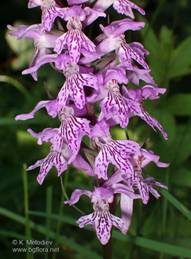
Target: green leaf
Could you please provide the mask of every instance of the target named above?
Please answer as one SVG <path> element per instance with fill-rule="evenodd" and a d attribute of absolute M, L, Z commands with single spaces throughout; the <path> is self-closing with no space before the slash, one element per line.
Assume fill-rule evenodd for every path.
<path fill-rule="evenodd" d="M 48 240 L 49 238 L 49 234 L 51 230 L 51 219 L 50 217 L 52 209 L 52 203 L 53 191 L 52 186 L 49 186 L 46 191 L 46 232 L 47 230 L 46 236 Z"/>
<path fill-rule="evenodd" d="M 174 41 L 173 31 L 169 29 L 165 26 L 164 25 L 161 29 L 160 34 L 160 43 L 161 47 L 167 50 L 168 48 L 169 52 L 173 47 Z M 162 53 L 165 54 L 167 53 Z"/>
<path fill-rule="evenodd" d="M 173 154 L 174 152 L 172 159 L 173 165 L 175 168 L 182 163 L 188 159 L 191 154 L 191 123 L 189 122 L 183 126 L 181 126 L 177 127 L 177 132 L 176 137 L 173 144 Z"/>
<path fill-rule="evenodd" d="M 24 235 L 21 235 L 15 232 L 11 231 L 9 231 L 1 229 L 0 231 L 0 235 L 2 238 L 2 236 L 15 238 L 20 240 L 24 240 L 25 236 L 24 238 Z"/>
<path fill-rule="evenodd" d="M 23 168 L 22 174 L 23 180 L 24 202 L 25 221 L 25 239 L 28 240 L 32 239 L 30 224 L 30 220 L 28 212 L 29 210 L 29 202 L 28 185 L 28 178 L 26 169 L 26 165 L 24 165 Z M 33 259 L 33 254 L 30 254 L 27 250 L 26 258 L 29 259 Z M 28 245 L 27 246 L 28 248 Z"/>
<path fill-rule="evenodd" d="M 123 241 L 127 241 L 127 240 L 140 247 L 146 248 L 157 252 L 160 252 L 175 256 L 179 256 L 182 255 L 191 258 L 191 250 L 181 247 L 175 245 L 167 244 L 163 242 L 156 241 L 141 237 L 134 237 L 129 235 L 127 236 L 120 234 L 120 232 L 114 231 L 113 232 L 113 237 L 118 240 Z M 62 217 L 61 216 L 60 220 L 66 223 L 76 226 L 75 221 L 70 218 L 66 216 Z M 46 217 L 46 214 L 42 212 L 37 212 L 31 211 L 30 214 L 33 215 L 44 217 Z M 51 218 L 57 220 L 59 216 L 51 214 Z M 91 228 L 86 228 L 87 230 L 91 230 Z"/>
<path fill-rule="evenodd" d="M 26 125 L 44 125 L 48 123 L 51 123 L 51 120 L 44 117 L 38 117 L 40 118 L 35 118 L 29 122 L 28 120 L 24 121 L 17 121 L 13 118 L 0 118 L 0 126 L 15 125 L 23 125 L 21 126 Z"/>
<path fill-rule="evenodd" d="M 27 132 L 22 130 L 18 130 L 16 133 L 17 138 L 18 142 L 19 143 L 23 144 L 36 143 L 36 140 Z"/>
<path fill-rule="evenodd" d="M 191 220 L 191 211 L 190 211 L 179 201 L 171 194 L 167 191 L 166 190 L 162 190 L 160 191 L 165 198 L 177 209 L 181 212 L 181 214 L 185 216 L 187 219 Z"/>
<path fill-rule="evenodd" d="M 190 73 L 191 71 L 191 36 L 187 38 L 175 49 L 175 50 L 172 55 L 169 74 L 170 78 L 172 78 L 185 75 Z"/>
<path fill-rule="evenodd" d="M 169 98 L 166 104 L 166 109 L 173 114 L 179 116 L 190 116 L 191 114 L 191 94 L 177 94 Z"/>
<path fill-rule="evenodd" d="M 169 79 L 168 73 L 170 65 L 171 54 L 173 47 L 174 43 L 173 32 L 166 27 L 164 25 L 161 29 L 158 39 L 157 37 L 152 29 L 150 28 L 147 34 L 147 38 L 143 38 L 145 47 L 149 50 L 150 54 L 148 57 L 148 60 L 151 67 L 152 73 L 156 81 L 160 84 L 167 84 Z M 144 35 L 144 30 L 143 32 L 143 37 Z"/>
<path fill-rule="evenodd" d="M 31 61 L 33 53 L 33 44 L 28 40 L 24 39 L 18 40 L 14 37 L 7 33 L 6 35 L 6 39 L 9 46 L 17 55 L 17 58 L 13 60 L 11 64 L 13 68 L 14 69 L 19 70 L 17 69 L 21 69 L 25 66 Z"/>
<path fill-rule="evenodd" d="M 180 167 L 182 168 L 173 171 L 171 181 L 175 184 L 179 186 L 187 187 L 191 188 L 191 170 L 187 169 L 188 168 Z"/>
<path fill-rule="evenodd" d="M 156 109 L 154 110 L 151 106 L 150 112 L 161 124 L 165 130 L 168 134 L 168 145 L 173 142 L 176 135 L 176 124 L 174 116 L 167 110 L 166 109 L 164 110 L 161 106 L 160 109 Z"/>
<path fill-rule="evenodd" d="M 73 239 L 68 237 L 62 236 L 59 235 L 59 238 L 57 239 L 58 243 L 62 245 L 67 246 L 73 249 L 85 257 L 95 259 L 99 259 L 99 258 L 97 254 L 86 247 L 86 249 L 85 249 L 74 241 Z M 0 208 L 0 215 L 4 216 L 19 223 L 23 225 L 25 225 L 25 217 L 23 217 L 19 215 L 4 208 Z M 30 221 L 30 228 L 46 236 L 47 231 L 45 227 L 39 224 L 33 223 L 35 222 Z M 49 237 L 54 240 L 56 236 L 56 233 L 51 231 L 49 233 Z"/>
<path fill-rule="evenodd" d="M 140 247 L 144 248 L 157 252 L 168 254 L 174 256 L 182 256 L 186 257 L 191 258 L 191 250 L 186 248 L 181 247 L 176 245 L 173 245 L 166 243 L 145 238 L 143 237 L 139 237 L 127 236 L 127 237 L 123 235 L 118 232 L 114 231 L 113 233 L 113 237 L 119 240 L 123 241 L 127 240 Z"/>
<path fill-rule="evenodd" d="M 29 94 L 23 85 L 17 80 L 9 76 L 4 75 L 0 75 L 0 82 L 5 83 L 8 85 L 15 87 L 15 88 L 27 98 L 29 98 Z"/>
<path fill-rule="evenodd" d="M 125 129 L 119 128 L 120 127 L 115 127 L 111 129 L 111 134 L 114 139 L 123 139 L 121 140 L 126 139 L 127 139 L 127 138 L 126 134 Z"/>
<path fill-rule="evenodd" d="M 144 39 L 144 34 L 146 29 L 141 31 L 143 36 L 144 45 L 146 49 L 150 52 L 150 55 L 148 56 L 148 60 L 152 70 L 152 73 L 156 81 L 159 82 L 160 80 L 160 73 L 161 69 L 160 56 L 161 58 L 160 49 L 160 44 L 158 39 L 157 38 L 157 37 L 152 29 L 151 27 L 147 33 L 147 35 Z M 157 59 L 157 63 L 156 61 Z"/>

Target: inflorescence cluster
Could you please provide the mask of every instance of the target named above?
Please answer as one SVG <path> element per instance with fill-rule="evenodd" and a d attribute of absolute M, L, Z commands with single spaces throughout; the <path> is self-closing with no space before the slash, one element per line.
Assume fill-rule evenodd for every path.
<path fill-rule="evenodd" d="M 126 42 L 125 31 L 136 31 L 144 28 L 144 22 L 134 21 L 133 9 L 144 15 L 144 10 L 129 0 L 68 0 L 68 5 L 52 0 L 29 0 L 28 7 L 31 8 L 39 6 L 42 11 L 41 24 L 30 25 L 8 26 L 11 35 L 19 39 L 29 39 L 34 42 L 35 53 L 30 67 L 23 71 L 23 75 L 29 74 L 37 81 L 39 68 L 45 64 L 51 63 L 56 71 L 64 75 L 64 83 L 55 99 L 40 101 L 30 113 L 19 115 L 15 119 L 20 120 L 32 119 L 40 109 L 45 108 L 49 116 L 53 118 L 58 117 L 61 125 L 57 128 L 46 128 L 41 132 L 36 133 L 31 129 L 27 130 L 33 137 L 37 138 L 39 145 L 47 141 L 50 145 L 50 151 L 48 155 L 27 169 L 31 170 L 40 167 L 37 180 L 41 185 L 52 167 L 56 168 L 58 176 L 65 172 L 70 165 L 92 177 L 94 184 L 93 191 L 76 189 L 65 204 L 74 205 L 83 194 L 89 197 L 93 207 L 93 212 L 78 219 L 80 229 L 88 224 L 92 225 L 96 232 L 98 238 L 103 245 L 107 244 L 111 236 L 112 225 L 125 234 L 128 230 L 133 210 L 133 199 L 141 199 L 144 204 L 148 203 L 150 193 L 157 198 L 160 196 L 155 187 L 167 188 L 152 177 L 144 178 L 143 173 L 143 168 L 153 161 L 158 167 L 165 167 L 169 165 L 159 161 L 159 156 L 144 148 L 134 141 L 130 140 L 114 140 L 109 132 L 111 128 L 119 124 L 121 128 L 126 128 L 131 117 L 137 116 L 143 120 L 155 130 L 159 130 L 167 140 L 167 134 L 159 122 L 144 110 L 143 104 L 146 99 L 153 100 L 158 99 L 160 94 L 164 94 L 166 90 L 158 87 L 150 74 L 150 69 L 145 59 L 148 53 L 140 42 Z M 118 13 L 129 17 L 110 22 L 107 26 L 99 25 L 100 34 L 96 37 L 91 33 L 91 39 L 84 33 L 93 22 L 98 19 L 102 20 L 107 17 L 106 11 L 111 5 Z M 121 212 L 121 217 L 115 216 L 111 208 L 117 197 Z M 85 135 L 89 144 L 83 142 Z M 64 29 L 59 29 L 58 20 Z M 130 82 L 136 87 L 127 87 Z M 140 86 L 140 81 L 144 82 L 144 86 Z"/>

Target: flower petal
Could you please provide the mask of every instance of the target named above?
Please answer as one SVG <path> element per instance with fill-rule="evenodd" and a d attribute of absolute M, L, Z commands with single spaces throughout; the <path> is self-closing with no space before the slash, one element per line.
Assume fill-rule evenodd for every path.
<path fill-rule="evenodd" d="M 92 167 L 90 165 L 82 156 L 78 155 L 77 155 L 75 159 L 72 163 L 74 167 L 81 171 L 87 172 L 86 173 L 90 176 L 94 176 Z"/>
<path fill-rule="evenodd" d="M 108 154 L 106 148 L 103 148 L 98 154 L 95 160 L 95 172 L 94 172 L 100 180 L 102 177 L 102 179 L 107 180 L 108 178 L 107 174 L 107 170 L 109 163 L 109 159 Z"/>
<path fill-rule="evenodd" d="M 74 116 L 70 116 L 70 117 L 63 120 L 62 120 L 60 129 L 60 133 L 63 138 L 64 136 L 64 139 L 68 145 L 68 146 L 75 155 L 79 152 L 80 147 L 82 138 L 86 135 L 88 135 L 90 134 L 90 130 L 89 123 L 91 122 L 86 119 L 79 118 Z M 73 154 L 72 157 L 68 160 L 71 161 L 73 160 Z"/>
<path fill-rule="evenodd" d="M 77 221 L 77 224 L 79 224 L 79 227 L 82 228 L 86 225 L 92 225 L 94 222 L 94 213 L 91 213 L 91 214 L 80 217 Z"/>
<path fill-rule="evenodd" d="M 89 197 L 90 199 L 92 195 L 92 192 L 88 191 L 89 190 L 76 189 L 72 194 L 70 199 L 64 202 L 66 204 L 73 205 L 77 203 L 82 195 L 85 195 Z"/>
<path fill-rule="evenodd" d="M 121 212 L 122 219 L 125 225 L 124 227 L 123 225 L 122 231 L 123 233 L 127 233 L 128 230 L 131 222 L 131 218 L 133 213 L 133 199 L 128 196 L 127 195 L 122 193 L 121 196 L 120 202 Z"/>
<path fill-rule="evenodd" d="M 39 55 L 35 57 L 34 56 L 34 61 L 32 63 L 30 67 L 22 71 L 23 76 L 24 75 L 31 74 L 31 75 L 35 73 L 39 70 L 41 66 L 46 65 L 44 64 L 55 62 L 56 58 L 57 58 L 57 54 L 46 54 L 48 55 L 44 54 L 46 55 Z M 37 81 L 37 76 L 33 76 L 34 80 Z"/>
<path fill-rule="evenodd" d="M 100 241 L 102 245 L 106 245 L 109 241 L 111 236 L 112 223 L 111 214 L 109 212 L 105 212 L 98 211 L 94 212 L 95 216 L 94 222 L 94 226 L 96 231 L 97 236 Z"/>
<path fill-rule="evenodd" d="M 33 8 L 39 6 L 41 6 L 41 0 L 29 0 L 28 3 L 28 8 Z"/>
<path fill-rule="evenodd" d="M 113 215 L 111 215 L 111 217 L 112 225 L 116 227 L 118 229 L 124 234 L 126 234 L 126 229 L 125 222 L 120 218 Z"/>
<path fill-rule="evenodd" d="M 90 52 L 94 52 L 95 51 L 95 47 L 94 43 L 80 30 L 78 29 L 74 29 L 65 33 L 56 40 L 55 50 L 59 55 L 62 51 L 62 50 L 67 48 L 69 52 L 69 54 L 72 60 L 76 63 L 79 61 L 81 53 L 81 49 L 83 48 L 88 51 Z"/>
<path fill-rule="evenodd" d="M 40 145 L 44 142 L 50 142 L 51 138 L 52 140 L 57 133 L 58 135 L 58 129 L 56 128 L 47 128 L 42 131 L 38 133 L 35 132 L 31 129 L 26 130 L 34 137 L 38 139 L 38 144 Z"/>
<path fill-rule="evenodd" d="M 34 118 L 35 113 L 40 110 L 40 109 L 45 108 L 50 116 L 54 118 L 55 117 L 57 116 L 58 110 L 58 106 L 59 108 L 57 101 L 58 100 L 53 100 L 49 101 L 41 101 L 38 103 L 37 104 L 33 110 L 29 113 L 17 115 L 15 119 L 18 120 L 26 120 Z"/>
<path fill-rule="evenodd" d="M 116 9 L 118 13 L 124 14 L 128 16 L 133 19 L 134 19 L 134 15 L 132 9 L 133 9 L 137 10 L 140 14 L 145 15 L 145 11 L 137 5 L 128 0 L 115 0 L 114 4 L 113 5 L 114 9 Z"/>

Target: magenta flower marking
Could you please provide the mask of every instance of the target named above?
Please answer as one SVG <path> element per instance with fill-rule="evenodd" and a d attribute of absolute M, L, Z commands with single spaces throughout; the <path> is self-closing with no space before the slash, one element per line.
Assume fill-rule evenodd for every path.
<path fill-rule="evenodd" d="M 96 174 L 98 178 L 102 178 L 105 180 L 109 179 L 108 178 L 107 171 L 109 163 L 112 163 L 116 168 L 120 170 L 122 174 L 127 175 L 131 174 L 130 175 L 134 174 L 134 171 L 133 166 L 130 161 L 130 157 L 134 154 L 136 153 L 140 154 L 140 146 L 135 142 L 134 141 L 122 140 L 115 141 L 109 138 L 102 138 L 101 140 L 99 137 L 97 141 L 96 139 L 97 145 L 101 147 L 101 149 L 97 156 L 95 160 L 95 174 Z"/>
<path fill-rule="evenodd" d="M 94 212 L 88 215 L 84 216 L 83 216 L 76 222 L 79 224 L 80 228 L 82 228 L 86 225 L 90 224 L 91 225 L 95 228 L 97 236 L 100 241 L 103 245 L 107 244 L 110 238 L 112 226 L 116 227 L 124 233 L 126 232 L 125 224 L 123 220 L 111 214 L 109 210 L 109 204 L 113 202 L 113 198 L 114 198 L 113 192 L 106 188 L 102 187 L 98 187 L 92 192 L 84 190 L 75 190 L 72 195 L 71 199 L 64 203 L 71 205 L 76 203 L 79 199 L 81 195 L 85 195 L 92 199 L 91 200 L 93 205 Z"/>
<path fill-rule="evenodd" d="M 37 180 L 41 185 L 43 181 L 47 174 L 53 166 L 55 166 L 59 177 L 67 168 L 69 164 L 74 163 L 77 168 L 83 168 L 87 169 L 89 174 L 91 173 L 90 167 L 84 166 L 85 160 L 81 158 L 78 154 L 80 147 L 81 142 L 81 138 L 86 134 L 88 134 L 88 122 L 83 122 L 79 123 L 77 119 L 73 118 L 73 123 L 70 117 L 69 121 L 61 124 L 60 128 L 54 129 L 48 128 L 39 133 L 36 133 L 30 129 L 28 130 L 30 134 L 34 137 L 38 139 L 38 144 L 45 142 L 51 143 L 51 147 L 49 155 L 45 158 L 36 162 L 36 163 L 28 168 L 28 170 L 32 170 L 40 166 L 40 171 Z M 70 128 L 66 129 L 66 123 L 70 124 Z M 80 164 L 76 160 L 80 158 Z M 70 142 L 70 146 L 68 143 L 72 138 L 72 142 Z"/>
<path fill-rule="evenodd" d="M 137 5 L 132 2 L 128 0 L 115 0 L 114 4 L 113 5 L 114 9 L 116 9 L 118 13 L 124 14 L 128 16 L 133 19 L 135 18 L 132 10 L 133 9 L 137 10 L 140 14 L 145 15 L 145 11 Z"/>
<path fill-rule="evenodd" d="M 80 58 L 81 52 L 82 54 L 84 49 L 85 50 L 90 53 L 95 51 L 95 46 L 93 42 L 82 32 L 82 27 L 81 23 L 78 19 L 74 18 L 71 18 L 68 22 L 67 26 L 68 30 L 69 31 L 65 33 L 56 40 L 55 51 L 60 54 L 65 47 L 68 51 L 71 58 L 74 62 L 78 62 Z"/>
<path fill-rule="evenodd" d="M 90 1 L 88 0 L 67 0 L 67 1 L 70 6 L 84 3 Z"/>
<path fill-rule="evenodd" d="M 42 13 L 42 25 L 44 29 L 44 30 L 49 31 L 51 30 L 53 25 L 56 18 L 59 17 L 63 18 L 65 16 L 65 12 L 67 12 L 67 8 L 60 8 L 60 7 L 56 2 L 55 0 L 29 0 L 28 6 L 29 8 L 33 8 L 39 6 L 41 7 Z"/>
<path fill-rule="evenodd" d="M 66 102 L 70 96 L 74 101 L 77 108 L 82 109 L 85 105 L 86 101 L 84 89 L 84 85 L 90 87 L 94 89 L 97 89 L 97 78 L 91 73 L 81 73 L 79 72 L 79 68 L 76 64 L 71 64 L 65 72 L 64 72 L 66 77 L 66 81 L 59 93 L 58 95 L 58 99 L 59 103 L 63 106 L 65 106 Z"/>
<path fill-rule="evenodd" d="M 158 92 L 153 91 L 155 95 L 153 96 L 152 94 L 144 96 L 144 86 L 143 88 L 143 94 L 142 94 L 140 89 L 136 90 L 132 90 L 132 88 L 130 91 L 125 88 L 123 88 L 123 93 L 127 101 L 127 103 L 129 110 L 129 117 L 136 116 L 140 117 L 143 120 L 148 124 L 155 130 L 158 129 L 162 134 L 164 138 L 164 139 L 168 139 L 168 135 L 165 131 L 160 123 L 154 118 L 147 113 L 143 108 L 142 103 L 144 99 L 157 99 L 159 93 L 164 93 L 165 90 L 163 89 L 158 89 Z M 156 94 L 157 92 L 157 96 L 156 98 Z"/>
<path fill-rule="evenodd" d="M 56 117 L 58 113 L 61 108 L 61 106 L 59 110 L 59 105 L 57 100 L 54 100 L 50 101 L 40 101 L 34 108 L 30 113 L 18 115 L 16 116 L 16 120 L 26 120 L 34 118 L 35 113 L 41 109 L 44 108 L 46 109 L 48 114 L 52 117 L 54 118 Z"/>
<path fill-rule="evenodd" d="M 38 161 L 33 165 L 28 168 L 28 170 L 32 170 L 38 167 L 40 167 L 40 171 L 37 180 L 41 185 L 44 180 L 44 179 L 52 167 L 55 166 L 57 170 L 58 175 L 59 177 L 62 173 L 64 171 L 67 169 L 68 161 L 72 153 L 71 151 L 61 138 L 59 138 L 58 133 L 59 131 L 55 129 L 46 129 L 40 133 L 35 133 L 31 130 L 30 132 L 33 136 L 39 138 L 38 143 L 42 144 L 42 141 L 49 142 L 52 144 L 50 151 L 50 152 L 47 157 Z"/>
<path fill-rule="evenodd" d="M 61 126 L 60 127 L 60 133 L 61 137 L 65 140 L 68 145 L 68 146 L 74 154 L 77 154 L 79 152 L 81 141 L 83 137 L 83 136 L 91 134 L 90 133 L 90 129 L 89 124 L 90 122 L 86 119 L 78 118 L 74 116 L 74 110 L 70 108 L 71 109 L 63 109 L 65 110 L 60 113 Z"/>
<path fill-rule="evenodd" d="M 144 69 L 149 70 L 149 65 L 145 62 L 144 57 L 149 54 L 148 53 L 143 47 L 140 43 L 135 43 L 127 44 L 126 42 L 122 42 L 118 50 L 117 49 L 117 53 L 121 63 L 128 69 L 131 70 L 133 70 L 133 66 L 132 61 L 136 61 L 139 65 L 143 67 Z"/>
<path fill-rule="evenodd" d="M 141 69 L 135 66 L 134 67 L 132 71 L 127 71 L 127 76 L 129 80 L 130 81 L 134 84 L 136 85 L 140 85 L 139 84 L 141 80 L 147 83 L 148 84 L 155 85 L 155 83 L 152 77 L 149 72 L 149 70 Z"/>
<path fill-rule="evenodd" d="M 42 184 L 51 169 L 55 168 L 59 178 L 71 166 L 77 170 L 82 171 L 93 180 L 93 191 L 78 189 L 74 190 L 69 200 L 65 201 L 65 204 L 73 205 L 77 203 L 82 195 L 86 195 L 91 201 L 93 209 L 92 213 L 84 215 L 77 220 L 77 224 L 82 228 L 87 225 L 91 225 L 95 231 L 98 239 L 104 246 L 110 241 L 112 226 L 118 229 L 125 235 L 129 229 L 133 212 L 133 205 L 136 199 L 140 199 L 144 204 L 148 204 L 151 194 L 158 199 L 160 195 L 157 188 L 168 188 L 150 176 L 145 178 L 144 169 L 148 164 L 153 163 L 160 168 L 165 168 L 169 165 L 160 161 L 160 157 L 134 141 L 125 139 L 121 140 L 112 138 L 110 130 L 118 124 L 121 128 L 127 128 L 130 118 L 138 116 L 155 130 L 159 130 L 166 140 L 168 136 L 161 124 L 144 109 L 144 101 L 148 99 L 154 101 L 167 91 L 166 89 L 158 87 L 153 78 L 147 60 L 148 52 L 140 42 L 125 42 L 125 32 L 141 30 L 144 26 L 144 22 L 134 21 L 134 10 L 144 15 L 144 10 L 132 1 L 126 0 L 67 0 L 63 6 L 60 1 L 48 0 L 28 0 L 28 8 L 40 6 L 42 12 L 41 24 L 13 26 L 9 25 L 10 35 L 19 39 L 27 39 L 33 41 L 35 49 L 33 59 L 29 67 L 21 73 L 25 75 L 29 74 L 37 81 L 38 70 L 45 64 L 51 64 L 56 71 L 63 74 L 64 81 L 56 97 L 52 100 L 39 101 L 31 112 L 15 116 L 17 120 L 24 120 L 33 119 L 39 110 L 44 109 L 51 118 L 57 118 L 60 124 L 55 128 L 48 127 L 38 133 L 28 128 L 28 132 L 37 140 L 37 145 L 43 145 L 46 141 L 50 146 L 50 151 L 45 157 L 28 167 L 28 171 L 40 167 L 37 179 L 38 183 Z M 130 17 L 108 22 L 107 27 L 99 23 L 100 34 L 95 38 L 93 33 L 85 34 L 89 30 L 88 26 L 100 17 L 107 18 L 106 11 L 111 5 L 119 13 Z M 63 26 L 62 30 L 58 29 L 59 25 L 54 27 L 57 17 Z M 120 207 L 120 216 L 116 216 L 113 207 Z"/>
<path fill-rule="evenodd" d="M 132 9 L 133 9 L 137 10 L 140 14 L 145 15 L 145 11 L 137 5 L 132 2 L 133 1 L 125 0 L 105 0 L 107 1 L 98 0 L 95 5 L 95 7 L 99 8 L 103 10 L 105 10 L 111 6 L 112 4 L 114 8 L 118 13 L 124 14 L 128 16 L 132 19 L 134 19 L 134 15 Z"/>
<path fill-rule="evenodd" d="M 107 88 L 107 94 L 106 98 L 104 98 L 101 104 L 101 112 L 99 118 L 99 120 L 102 120 L 103 118 L 107 119 L 107 120 L 112 118 L 115 121 L 123 128 L 125 128 L 128 123 L 129 119 L 129 112 L 126 100 L 121 94 L 119 85 L 118 85 L 116 80 L 112 80 L 111 82 L 110 80 L 106 86 Z"/>

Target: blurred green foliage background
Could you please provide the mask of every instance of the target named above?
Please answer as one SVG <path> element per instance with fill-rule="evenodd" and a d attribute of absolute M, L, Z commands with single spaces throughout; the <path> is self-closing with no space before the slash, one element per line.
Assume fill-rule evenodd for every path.
<path fill-rule="evenodd" d="M 56 73 L 49 65 L 40 69 L 39 80 L 36 84 L 29 76 L 21 76 L 21 72 L 30 62 L 33 51 L 33 47 L 30 42 L 23 40 L 19 42 L 7 35 L 6 25 L 21 22 L 26 24 L 38 23 L 40 19 L 40 11 L 37 9 L 27 10 L 27 1 L 21 0 L 7 0 L 1 2 L 0 11 L 1 36 L 0 49 L 0 172 L 0 218 L 1 222 L 0 233 L 0 250 L 1 258 L 65 258 L 70 259 L 101 258 L 101 249 L 91 229 L 79 230 L 74 221 L 81 216 L 80 212 L 77 208 L 63 207 L 63 202 L 73 189 L 82 187 L 91 188 L 92 180 L 80 173 L 76 173 L 72 167 L 60 178 L 55 177 L 55 172 L 51 172 L 47 177 L 43 186 L 39 186 L 36 181 L 37 170 L 31 173 L 25 173 L 25 164 L 29 165 L 47 154 L 48 146 L 37 146 L 35 140 L 26 133 L 26 129 L 31 127 L 39 132 L 42 128 L 54 126 L 57 122 L 48 118 L 47 114 L 40 112 L 33 120 L 25 122 L 16 122 L 14 118 L 16 114 L 27 112 L 40 100 L 55 96 L 63 82 L 63 76 Z M 167 93 L 157 102 L 144 104 L 148 110 L 160 120 L 169 134 L 169 141 L 165 142 L 159 135 L 155 133 L 146 125 L 138 119 L 132 119 L 127 130 L 130 137 L 159 153 L 162 161 L 172 163 L 168 169 L 160 170 L 153 166 L 147 167 L 144 173 L 155 177 L 169 186 L 169 191 L 161 191 L 161 199 L 156 201 L 153 198 L 147 206 L 143 206 L 140 202 L 136 202 L 131 227 L 127 236 L 123 236 L 119 233 L 114 231 L 113 250 L 114 258 L 135 259 L 154 259 L 191 258 L 191 205 L 190 201 L 191 191 L 191 67 L 191 0 L 140 0 L 147 13 L 147 26 L 142 32 L 134 33 L 129 36 L 131 40 L 141 40 L 150 52 L 149 62 L 153 71 L 153 75 L 159 86 L 167 88 Z M 12 239 L 23 239 L 52 240 L 55 247 L 59 247 L 59 253 L 38 254 L 12 253 Z M 91 206 L 85 198 L 79 204 L 79 208 L 87 213 L 91 212 Z M 112 133 L 115 138 L 124 138 L 124 131 L 117 128 Z"/>

